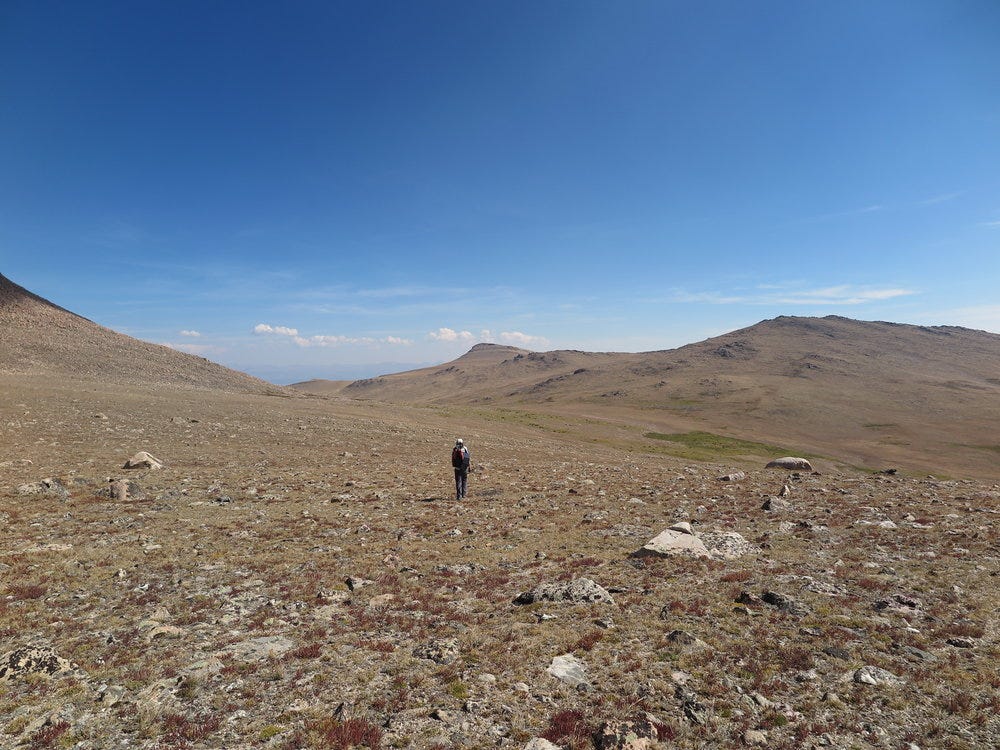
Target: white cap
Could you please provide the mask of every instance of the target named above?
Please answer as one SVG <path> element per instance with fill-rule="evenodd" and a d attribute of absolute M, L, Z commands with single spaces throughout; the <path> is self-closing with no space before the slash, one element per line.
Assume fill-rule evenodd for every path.
<path fill-rule="evenodd" d="M 456 440 L 456 445 L 463 445 L 464 443 L 464 441 L 460 438 Z"/>

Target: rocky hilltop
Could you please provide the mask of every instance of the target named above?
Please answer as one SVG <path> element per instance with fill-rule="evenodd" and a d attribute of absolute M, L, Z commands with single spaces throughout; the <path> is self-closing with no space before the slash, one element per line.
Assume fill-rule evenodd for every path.
<path fill-rule="evenodd" d="M 536 352 L 481 344 L 457 360 L 443 365 L 355 382 L 342 389 L 341 395 L 381 401 L 516 409 L 627 422 L 657 432 L 710 431 L 727 437 L 785 445 L 854 465 L 876 468 L 897 464 L 914 470 L 955 475 L 999 476 L 997 425 L 1000 421 L 1000 335 L 957 327 L 930 327 L 832 317 L 819 318 L 782 317 L 677 349 L 633 354 L 568 351 Z"/>

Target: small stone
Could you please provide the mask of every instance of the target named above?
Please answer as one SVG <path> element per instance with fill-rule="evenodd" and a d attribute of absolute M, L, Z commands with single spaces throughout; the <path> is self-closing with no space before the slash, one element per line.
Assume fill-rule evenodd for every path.
<path fill-rule="evenodd" d="M 413 655 L 419 658 L 427 659 L 438 664 L 446 665 L 454 663 L 458 659 L 459 653 L 458 643 L 456 639 L 449 639 L 447 640 L 433 640 L 420 645 L 413 649 Z"/>
<path fill-rule="evenodd" d="M 744 743 L 748 745 L 768 745 L 768 738 L 767 733 L 761 730 L 749 729 L 744 732 L 743 737 Z"/>
<path fill-rule="evenodd" d="M 345 579 L 345 583 L 352 592 L 374 583 L 373 581 L 355 576 L 351 576 Z"/>
<path fill-rule="evenodd" d="M 866 665 L 853 672 L 851 676 L 855 683 L 871 685 L 872 686 L 894 686 L 902 684 L 904 680 L 896 675 L 884 669 L 870 665 Z"/>
<path fill-rule="evenodd" d="M 770 497 L 764 501 L 761 507 L 763 510 L 771 512 L 777 512 L 788 511 L 793 508 L 792 504 L 780 497 Z"/>
<path fill-rule="evenodd" d="M 728 482 L 737 482 L 742 480 L 746 478 L 745 472 L 737 471 L 717 477 L 717 481 Z"/>
<path fill-rule="evenodd" d="M 531 739 L 528 743 L 524 745 L 523 750 L 561 750 L 559 745 L 557 745 L 546 739 L 540 737 L 536 737 Z"/>
<path fill-rule="evenodd" d="M 786 595 L 771 591 L 767 591 L 762 594 L 762 600 L 766 603 L 777 608 L 782 611 L 797 616 L 803 616 L 810 613 L 810 609 L 800 602 Z"/>
<path fill-rule="evenodd" d="M 973 639 L 965 637 L 953 637 L 947 639 L 946 643 L 957 648 L 970 649 L 975 647 L 975 642 Z"/>

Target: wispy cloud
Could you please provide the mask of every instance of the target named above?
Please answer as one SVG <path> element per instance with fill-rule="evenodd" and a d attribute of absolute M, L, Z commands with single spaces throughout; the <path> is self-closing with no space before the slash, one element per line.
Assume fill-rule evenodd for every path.
<path fill-rule="evenodd" d="M 852 209 L 836 212 L 805 217 L 800 221 L 809 222 L 824 221 L 833 219 L 864 215 L 879 212 L 885 210 L 884 206 L 880 204 L 872 204 L 860 208 Z"/>
<path fill-rule="evenodd" d="M 932 205 L 947 202 L 955 199 L 963 195 L 965 191 L 957 191 L 931 197 L 924 200 L 920 201 L 920 205 Z"/>
<path fill-rule="evenodd" d="M 988 227 L 1000 227 L 1000 220 L 996 220 L 998 221 L 993 221 L 981 222 L 977 225 Z"/>
<path fill-rule="evenodd" d="M 194 338 L 201 337 L 201 333 L 195 330 L 180 330 L 179 335 L 186 337 L 190 337 Z"/>
<path fill-rule="evenodd" d="M 831 305 L 856 305 L 887 300 L 899 297 L 917 294 L 914 290 L 896 287 L 877 288 L 842 285 L 811 289 L 794 289 L 781 288 L 774 285 L 766 285 L 742 294 L 725 294 L 714 291 L 697 292 L 677 291 L 671 296 L 670 301 L 684 303 L 767 305 L 777 304 L 810 306 Z"/>

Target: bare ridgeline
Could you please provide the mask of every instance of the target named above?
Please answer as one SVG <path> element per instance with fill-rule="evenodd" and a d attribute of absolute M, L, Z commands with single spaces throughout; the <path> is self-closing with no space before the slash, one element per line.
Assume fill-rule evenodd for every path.
<path fill-rule="evenodd" d="M 856 748 L 983 748 L 1000 746 L 998 456 L 1000 337 L 973 330 L 784 317 L 678 350 L 640 354 L 540 353 L 481 345 L 449 365 L 348 385 L 316 382 L 284 390 L 195 357 L 129 339 L 58 308 L 0 277 L 0 572 L 0 747 L 9 748 L 553 748 Z M 449 448 L 460 433 L 475 457 L 468 500 L 453 502 Z M 764 467 L 789 456 L 808 463 Z"/>

